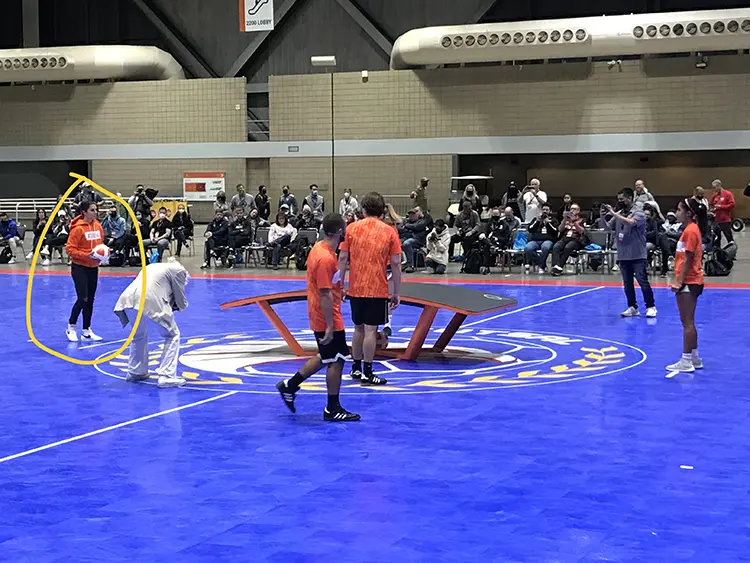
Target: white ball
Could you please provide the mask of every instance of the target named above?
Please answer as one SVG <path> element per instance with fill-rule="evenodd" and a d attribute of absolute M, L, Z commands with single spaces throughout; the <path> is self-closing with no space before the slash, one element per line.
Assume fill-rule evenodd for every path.
<path fill-rule="evenodd" d="M 93 258 L 102 264 L 106 264 L 110 257 L 110 250 L 105 244 L 101 244 L 96 246 L 93 250 Z"/>

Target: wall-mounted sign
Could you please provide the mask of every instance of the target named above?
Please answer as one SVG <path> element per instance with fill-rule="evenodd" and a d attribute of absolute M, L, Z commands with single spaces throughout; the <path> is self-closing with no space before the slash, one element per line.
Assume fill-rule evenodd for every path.
<path fill-rule="evenodd" d="M 225 172 L 185 172 L 183 176 L 183 185 L 184 199 L 187 201 L 214 201 L 219 191 L 225 191 Z"/>
<path fill-rule="evenodd" d="M 248 32 L 269 31 L 274 29 L 274 0 L 239 0 L 240 16 L 240 27 L 241 31 Z"/>

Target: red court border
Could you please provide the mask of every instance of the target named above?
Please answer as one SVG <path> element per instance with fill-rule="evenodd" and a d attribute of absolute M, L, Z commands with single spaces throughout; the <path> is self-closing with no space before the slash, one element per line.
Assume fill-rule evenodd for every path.
<path fill-rule="evenodd" d="M 405 281 L 417 283 L 440 283 L 450 285 L 497 285 L 543 287 L 623 287 L 620 279 L 614 276 L 612 281 L 577 280 L 545 280 L 499 279 L 486 276 L 480 276 L 475 279 L 446 278 L 442 276 L 426 277 L 415 277 L 409 276 L 401 278 Z M 299 275 L 276 276 L 268 275 L 216 272 L 218 273 L 190 273 L 191 279 L 215 279 L 285 281 L 304 281 L 306 277 Z M 706 283 L 707 289 L 737 289 L 746 290 L 750 289 L 750 283 L 716 283 Z M 70 276 L 69 270 L 50 270 L 44 272 L 36 271 L 34 276 Z M 99 275 L 103 277 L 121 277 L 134 278 L 133 273 L 102 270 Z M 29 275 L 29 270 L 0 270 L 0 275 Z M 659 288 L 667 288 L 669 284 L 662 282 L 652 282 L 652 287 Z"/>

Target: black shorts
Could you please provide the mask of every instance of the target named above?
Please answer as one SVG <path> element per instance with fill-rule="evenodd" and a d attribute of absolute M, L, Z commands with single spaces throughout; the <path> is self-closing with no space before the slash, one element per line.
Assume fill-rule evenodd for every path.
<path fill-rule="evenodd" d="M 377 326 L 386 324 L 388 320 L 388 309 L 389 299 L 385 298 L 372 298 L 350 297 L 347 299 L 351 302 L 352 320 L 355 325 L 362 325 Z"/>
<path fill-rule="evenodd" d="M 349 348 L 347 344 L 345 331 L 335 331 L 331 342 L 325 345 L 321 345 L 320 340 L 324 337 L 325 332 L 316 331 L 315 336 L 318 344 L 319 354 L 323 364 L 329 364 L 338 361 L 345 361 L 350 354 Z"/>
<path fill-rule="evenodd" d="M 696 299 L 702 295 L 704 288 L 704 284 L 683 284 L 677 293 L 691 293 Z"/>

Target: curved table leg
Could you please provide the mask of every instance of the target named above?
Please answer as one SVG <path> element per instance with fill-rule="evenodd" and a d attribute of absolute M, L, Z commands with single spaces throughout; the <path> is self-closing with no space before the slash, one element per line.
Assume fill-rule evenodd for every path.
<path fill-rule="evenodd" d="M 400 359 L 411 361 L 415 360 L 421 351 L 422 347 L 431 327 L 435 317 L 438 311 L 438 307 L 429 306 L 425 306 L 421 314 L 406 350 L 400 357 Z"/>
<path fill-rule="evenodd" d="M 297 356 L 311 356 L 309 352 L 305 351 L 267 301 L 262 301 L 257 304 L 282 337 L 292 352 Z"/>
<path fill-rule="evenodd" d="M 462 324 L 467 319 L 467 315 L 460 313 L 456 313 L 438 339 L 432 349 L 434 352 L 442 352 L 447 346 Z"/>

